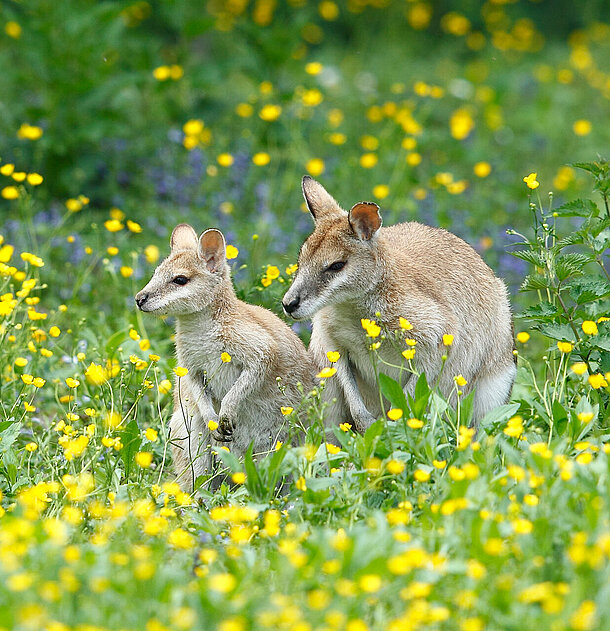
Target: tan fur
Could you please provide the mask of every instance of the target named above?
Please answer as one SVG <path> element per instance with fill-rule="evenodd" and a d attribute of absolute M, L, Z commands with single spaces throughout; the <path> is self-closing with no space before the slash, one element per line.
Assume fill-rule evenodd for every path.
<path fill-rule="evenodd" d="M 281 406 L 297 407 L 301 400 L 300 383 L 307 390 L 312 384 L 314 367 L 300 339 L 276 316 L 268 310 L 239 301 L 234 292 L 226 259 L 224 238 L 218 230 L 208 230 L 198 238 L 190 226 L 182 224 L 172 232 L 172 253 L 156 269 L 152 279 L 136 296 L 139 309 L 161 315 L 175 315 L 177 323 L 176 346 L 178 365 L 188 369 L 188 375 L 176 380 L 174 396 L 174 411 L 170 424 L 175 470 L 184 488 L 190 491 L 196 478 L 212 469 L 212 448 L 225 443 L 237 457 L 242 457 L 251 442 L 255 454 L 274 449 L 276 442 L 285 440 L 288 430 L 286 419 L 281 413 Z M 212 433 L 208 430 L 209 420 L 217 421 L 220 427 Z M 180 275 L 189 281 L 181 287 L 172 281 Z M 231 361 L 223 363 L 220 356 L 224 351 L 231 356 Z"/>
<path fill-rule="evenodd" d="M 474 412 L 476 420 L 509 398 L 515 373 L 511 312 L 505 286 L 467 243 L 447 231 L 413 222 L 382 228 L 377 206 L 370 203 L 357 203 L 348 215 L 318 182 L 306 177 L 303 183 L 303 192 L 316 223 L 314 232 L 305 242 L 300 252 L 298 273 L 283 300 L 285 310 L 296 319 L 312 318 L 314 326 L 309 350 L 319 366 L 327 364 L 326 351 L 341 352 L 336 376 L 328 380 L 325 395 L 329 403 L 336 399 L 330 415 L 335 423 L 350 419 L 359 431 L 363 431 L 382 413 L 375 374 L 368 349 L 370 342 L 361 326 L 361 318 L 372 318 L 386 330 L 400 331 L 399 319 L 404 316 L 414 327 L 401 336 L 417 340 L 414 364 L 418 372 L 425 372 L 431 385 L 438 379 L 441 392 L 450 399 L 456 395 L 454 377 L 460 374 L 469 382 L 462 391 L 476 390 Z M 378 351 L 382 359 L 396 366 L 403 363 L 400 353 L 407 346 L 397 347 L 385 340 Z M 383 366 L 381 371 L 402 382 L 406 392 L 413 394 L 416 380 L 405 371 Z M 324 271 L 337 260 L 347 262 L 339 272 Z M 453 345 L 449 348 L 443 346 L 442 338 L 445 333 L 454 335 Z M 449 354 L 441 373 L 443 353 Z"/>

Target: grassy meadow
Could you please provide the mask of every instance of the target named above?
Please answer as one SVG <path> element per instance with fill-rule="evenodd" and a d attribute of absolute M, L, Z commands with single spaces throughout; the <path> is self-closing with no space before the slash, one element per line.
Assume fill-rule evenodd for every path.
<path fill-rule="evenodd" d="M 610 208 L 610 64 L 610 16 L 603 0 L 576 4 L 561 0 L 428 0 L 257 0 L 161 1 L 5 0 L 0 9 L 0 629 L 60 631 L 259 631 L 523 631 L 589 631 L 610 629 Z M 133 298 L 168 251 L 170 230 L 180 222 L 224 231 L 238 296 L 281 314 L 281 299 L 294 274 L 298 248 L 314 226 L 301 197 L 300 180 L 307 173 L 315 177 L 347 208 L 362 199 L 378 202 L 386 226 L 409 219 L 449 229 L 469 242 L 509 287 L 514 308 L 518 374 L 511 402 L 485 416 L 478 431 L 470 428 L 472 397 L 459 394 L 456 410 L 421 376 L 413 399 L 383 374 L 378 381 L 388 414 L 360 436 L 346 422 L 335 428 L 336 445 L 324 441 L 322 391 L 333 370 L 323 371 L 301 405 L 312 426 L 275 450 L 239 461 L 228 449 L 217 453 L 228 482 L 212 495 L 201 478 L 199 491 L 189 496 L 174 482 L 168 432 L 176 370 L 172 323 L 138 312 Z M 372 363 L 386 332 L 368 326 Z M 292 327 L 307 343 L 309 326 L 298 322 Z"/>

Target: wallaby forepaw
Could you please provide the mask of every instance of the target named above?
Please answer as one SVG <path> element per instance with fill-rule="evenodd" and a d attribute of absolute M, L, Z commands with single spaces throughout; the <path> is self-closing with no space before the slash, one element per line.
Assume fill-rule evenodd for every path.
<path fill-rule="evenodd" d="M 225 416 L 220 416 L 218 423 L 218 427 L 212 434 L 215 440 L 222 442 L 231 442 L 233 439 L 233 435 L 234 425 L 229 417 Z"/>

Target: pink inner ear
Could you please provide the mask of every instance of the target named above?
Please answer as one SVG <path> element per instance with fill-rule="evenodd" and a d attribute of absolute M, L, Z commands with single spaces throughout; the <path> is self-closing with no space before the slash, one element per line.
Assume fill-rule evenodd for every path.
<path fill-rule="evenodd" d="M 225 261 L 225 244 L 223 235 L 218 230 L 209 230 L 201 235 L 199 244 L 200 250 L 200 255 L 206 263 L 208 270 L 212 271 L 216 271 L 221 268 Z"/>
<path fill-rule="evenodd" d="M 377 204 L 370 202 L 359 202 L 352 207 L 349 214 L 349 221 L 352 228 L 361 240 L 370 240 L 374 234 L 381 226 L 381 218 Z"/>

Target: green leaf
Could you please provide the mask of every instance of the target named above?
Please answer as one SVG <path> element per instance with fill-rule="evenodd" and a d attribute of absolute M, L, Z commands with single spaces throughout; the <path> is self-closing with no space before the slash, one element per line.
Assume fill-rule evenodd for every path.
<path fill-rule="evenodd" d="M 545 263 L 544 258 L 541 253 L 531 250 L 521 250 L 509 253 L 515 257 L 521 259 L 535 266 L 540 267 L 544 267 Z"/>
<path fill-rule="evenodd" d="M 264 492 L 264 486 L 253 459 L 253 446 L 251 442 L 244 457 L 244 467 L 246 471 L 246 487 L 253 497 L 258 500 L 263 498 Z"/>
<path fill-rule="evenodd" d="M 489 434 L 496 432 L 500 424 L 502 424 L 516 414 L 520 406 L 520 403 L 511 403 L 502 405 L 488 412 L 478 424 L 478 427 L 484 430 Z"/>
<path fill-rule="evenodd" d="M 524 280 L 520 288 L 520 291 L 541 290 L 549 288 L 549 283 L 547 279 L 543 276 L 539 274 L 534 273 L 527 276 Z"/>
<path fill-rule="evenodd" d="M 576 338 L 572 329 L 568 324 L 541 324 L 536 328 L 549 338 L 560 341 L 569 341 L 573 343 L 576 343 Z"/>
<path fill-rule="evenodd" d="M 427 407 L 431 391 L 427 382 L 426 376 L 423 372 L 419 377 L 415 388 L 412 408 L 414 415 L 418 418 L 422 417 Z"/>
<path fill-rule="evenodd" d="M 584 217 L 599 216 L 599 209 L 593 201 L 588 199 L 576 199 L 563 204 L 553 211 L 554 215 L 572 217 L 577 216 Z"/>
<path fill-rule="evenodd" d="M 533 305 L 523 310 L 517 317 L 522 319 L 543 320 L 549 320 L 555 318 L 559 311 L 551 302 L 543 301 L 538 304 Z"/>
<path fill-rule="evenodd" d="M 585 304 L 591 302 L 610 296 L 610 283 L 601 277 L 596 278 L 576 278 L 569 281 L 566 285 L 569 289 L 570 295 L 577 304 Z"/>
<path fill-rule="evenodd" d="M 584 267 L 592 260 L 592 256 L 575 252 L 571 252 L 560 256 L 555 261 L 555 272 L 561 282 L 570 276 L 581 275 L 584 273 Z"/>
<path fill-rule="evenodd" d="M 387 375 L 381 373 L 379 376 L 379 380 L 381 391 L 384 397 L 389 401 L 392 408 L 401 408 L 405 413 L 410 409 L 405 395 L 399 383 Z"/>
<path fill-rule="evenodd" d="M 591 173 L 596 176 L 602 175 L 603 170 L 598 163 L 594 162 L 575 162 L 573 163 L 569 163 L 568 165 Z"/>
<path fill-rule="evenodd" d="M 125 477 L 128 478 L 132 470 L 135 459 L 135 455 L 138 451 L 142 441 L 139 427 L 135 419 L 132 419 L 126 426 L 124 430 L 120 434 L 120 439 L 124 446 L 121 450 L 120 453 L 125 466 Z"/>
<path fill-rule="evenodd" d="M 573 245 L 579 244 L 583 243 L 583 235 L 579 232 L 574 232 L 558 240 L 555 244 L 551 249 L 551 253 L 557 254 L 563 249 L 568 246 Z"/>
<path fill-rule="evenodd" d="M 112 357 L 117 349 L 128 337 L 127 332 L 123 331 L 119 331 L 110 336 L 105 346 L 106 354 L 107 352 L 108 357 Z"/>

